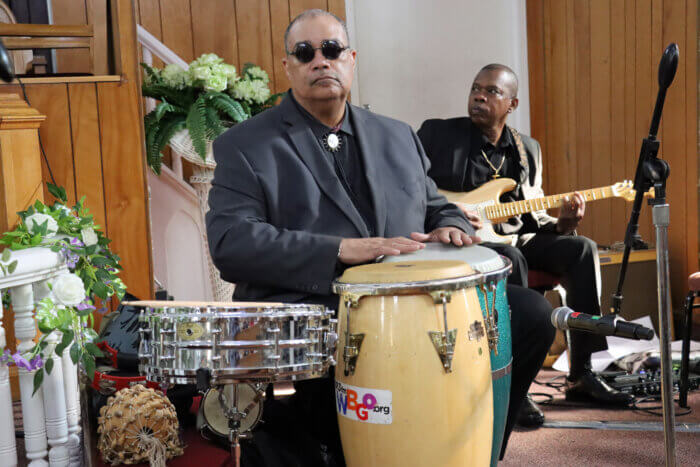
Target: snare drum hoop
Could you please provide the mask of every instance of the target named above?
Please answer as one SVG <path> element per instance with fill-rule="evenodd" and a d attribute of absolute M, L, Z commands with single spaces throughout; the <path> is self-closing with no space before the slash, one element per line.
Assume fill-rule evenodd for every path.
<path fill-rule="evenodd" d="M 300 304 L 288 304 L 290 305 L 277 306 L 229 307 L 204 305 L 187 307 L 183 306 L 165 306 L 161 307 L 147 306 L 140 307 L 146 316 L 155 314 L 205 316 L 218 315 L 222 317 L 247 318 L 267 318 L 312 317 L 322 317 L 329 314 L 332 314 L 332 310 L 328 310 L 322 305 Z"/>
<path fill-rule="evenodd" d="M 477 286 L 489 282 L 494 282 L 507 277 L 513 266 L 508 258 L 502 256 L 504 263 L 503 267 L 485 273 L 479 272 L 465 276 L 453 278 L 423 281 L 388 283 L 347 283 L 336 280 L 332 283 L 333 292 L 340 295 L 350 293 L 363 296 L 382 295 L 397 295 L 418 294 L 436 291 L 454 291 Z"/>

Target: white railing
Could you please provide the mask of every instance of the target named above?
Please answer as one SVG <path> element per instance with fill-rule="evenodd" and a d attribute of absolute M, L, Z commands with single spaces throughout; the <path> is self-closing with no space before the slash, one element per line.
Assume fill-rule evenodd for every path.
<path fill-rule="evenodd" d="M 180 191 L 190 191 L 193 186 L 197 195 L 200 213 L 195 223 L 197 228 L 201 233 L 201 238 L 204 261 L 208 270 L 208 293 L 198 296 L 189 295 L 185 297 L 174 297 L 188 299 L 212 299 L 218 301 L 230 301 L 233 291 L 234 285 L 221 280 L 219 273 L 213 264 L 208 250 L 206 232 L 204 228 L 204 217 L 208 209 L 207 200 L 215 165 L 213 158 L 210 153 L 206 161 L 202 161 L 191 146 L 191 142 L 185 131 L 175 134 L 169 143 L 172 150 L 172 172 L 164 167 L 162 177 L 170 177 L 175 176 L 175 180 L 182 186 Z M 141 26 L 137 24 L 137 37 L 141 47 L 142 61 L 151 67 L 154 56 L 159 58 L 165 64 L 175 64 L 186 70 L 190 66 L 186 62 Z M 194 173 L 187 184 L 183 177 L 182 158 L 194 164 Z M 155 106 L 155 100 L 151 98 L 146 98 L 146 110 L 151 111 Z M 158 235 L 158 230 L 166 227 L 151 225 L 154 236 Z M 173 211 L 173 206 L 164 206 L 163 211 Z M 150 186 L 151 190 L 155 189 L 156 185 L 151 181 Z M 155 208 L 152 202 L 151 207 L 153 213 Z M 156 196 L 152 193 L 152 198 L 155 202 Z M 157 257 L 154 250 L 154 261 Z M 171 270 L 172 265 L 166 263 Z M 172 270 L 168 275 L 175 274 Z M 182 198 L 180 202 L 187 202 Z M 154 237 L 154 242 L 159 241 Z"/>
<path fill-rule="evenodd" d="M 61 356 L 52 356 L 54 364 L 51 374 L 45 376 L 42 386 L 33 394 L 33 378 L 37 370 L 29 371 L 23 368 L 18 368 L 26 456 L 29 466 L 82 466 L 82 453 L 80 435 L 80 412 L 77 367 L 72 361 L 67 347 Z M 0 278 L 0 295 L 9 292 L 15 317 L 15 335 L 18 352 L 25 353 L 35 345 L 33 341 L 37 334 L 34 312 L 36 304 L 50 293 L 47 283 L 58 275 L 69 271 L 61 255 L 46 248 L 31 248 L 12 253 L 12 260 L 18 260 L 18 265 L 14 272 Z M 9 378 L 9 369 L 6 363 L 0 362 L 0 466 L 14 466 L 18 463 L 15 439 L 12 400 Z M 50 346 L 55 346 L 62 337 L 56 331 L 47 340 Z M 0 347 L 4 349 L 6 345 L 5 329 L 0 327 Z M 3 313 L 0 301 L 0 319 Z"/>

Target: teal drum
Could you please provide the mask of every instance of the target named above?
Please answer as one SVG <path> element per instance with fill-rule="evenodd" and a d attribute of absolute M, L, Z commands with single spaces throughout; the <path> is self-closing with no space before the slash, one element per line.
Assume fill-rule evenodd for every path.
<path fill-rule="evenodd" d="M 502 278 L 495 283 L 488 283 L 483 287 L 478 288 L 477 292 L 483 313 L 487 320 L 493 315 L 497 332 L 497 341 L 492 346 L 493 338 L 489 342 L 491 346 L 491 362 L 493 385 L 494 421 L 494 429 L 492 447 L 491 466 L 496 466 L 502 446 L 510 396 L 512 360 L 512 348 L 510 314 L 510 309 L 507 301 L 506 290 L 506 279 Z"/>
<path fill-rule="evenodd" d="M 466 262 L 477 272 L 483 274 L 483 281 L 478 281 L 480 285 L 476 286 L 489 342 L 492 374 L 494 414 L 491 466 L 496 466 L 503 440 L 509 400 L 511 382 L 512 350 L 510 312 L 506 294 L 506 279 L 511 270 L 511 265 L 508 259 L 499 255 L 493 250 L 477 245 L 459 247 L 437 243 L 428 243 L 423 250 L 398 256 L 385 257 L 384 262 L 393 262 L 423 260 L 458 260 Z"/>

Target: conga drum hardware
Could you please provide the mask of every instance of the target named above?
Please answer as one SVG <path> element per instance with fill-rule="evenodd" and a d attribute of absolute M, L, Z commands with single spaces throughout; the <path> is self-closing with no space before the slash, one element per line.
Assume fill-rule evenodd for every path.
<path fill-rule="evenodd" d="M 351 309 L 356 307 L 359 305 L 359 301 L 362 295 L 358 294 L 351 294 L 347 293 L 343 295 L 342 300 L 344 300 L 346 307 L 346 315 L 345 340 L 346 344 L 343 349 L 344 371 L 345 376 L 354 374 L 357 360 L 365 334 L 363 333 L 354 334 L 350 333 L 350 315 Z"/>
<path fill-rule="evenodd" d="M 496 304 L 496 291 L 497 283 L 491 281 L 490 283 L 481 285 L 480 287 L 485 299 L 486 324 L 487 330 L 486 332 L 489 345 L 489 349 L 498 355 L 498 342 L 499 338 L 498 323 L 498 313 L 495 306 Z M 490 307 L 489 304 L 489 297 L 488 293 L 490 289 L 492 297 Z"/>
<path fill-rule="evenodd" d="M 428 335 L 436 350 L 446 373 L 452 372 L 452 361 L 454 354 L 454 348 L 456 341 L 457 333 L 457 329 L 448 329 L 447 314 L 447 305 L 451 300 L 451 293 L 448 291 L 431 291 L 430 294 L 433 300 L 436 305 L 442 305 L 443 313 L 444 332 L 438 331 L 428 331 Z"/>

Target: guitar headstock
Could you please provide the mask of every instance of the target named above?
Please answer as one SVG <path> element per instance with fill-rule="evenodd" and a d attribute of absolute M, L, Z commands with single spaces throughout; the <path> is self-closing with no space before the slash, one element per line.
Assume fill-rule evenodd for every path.
<path fill-rule="evenodd" d="M 615 183 L 612 187 L 612 191 L 614 196 L 622 198 L 629 202 L 635 201 L 634 200 L 636 192 L 633 188 L 633 182 L 630 180 L 624 180 L 626 181 Z M 646 192 L 644 196 L 647 198 L 653 198 L 655 194 L 654 188 L 652 188 Z"/>

